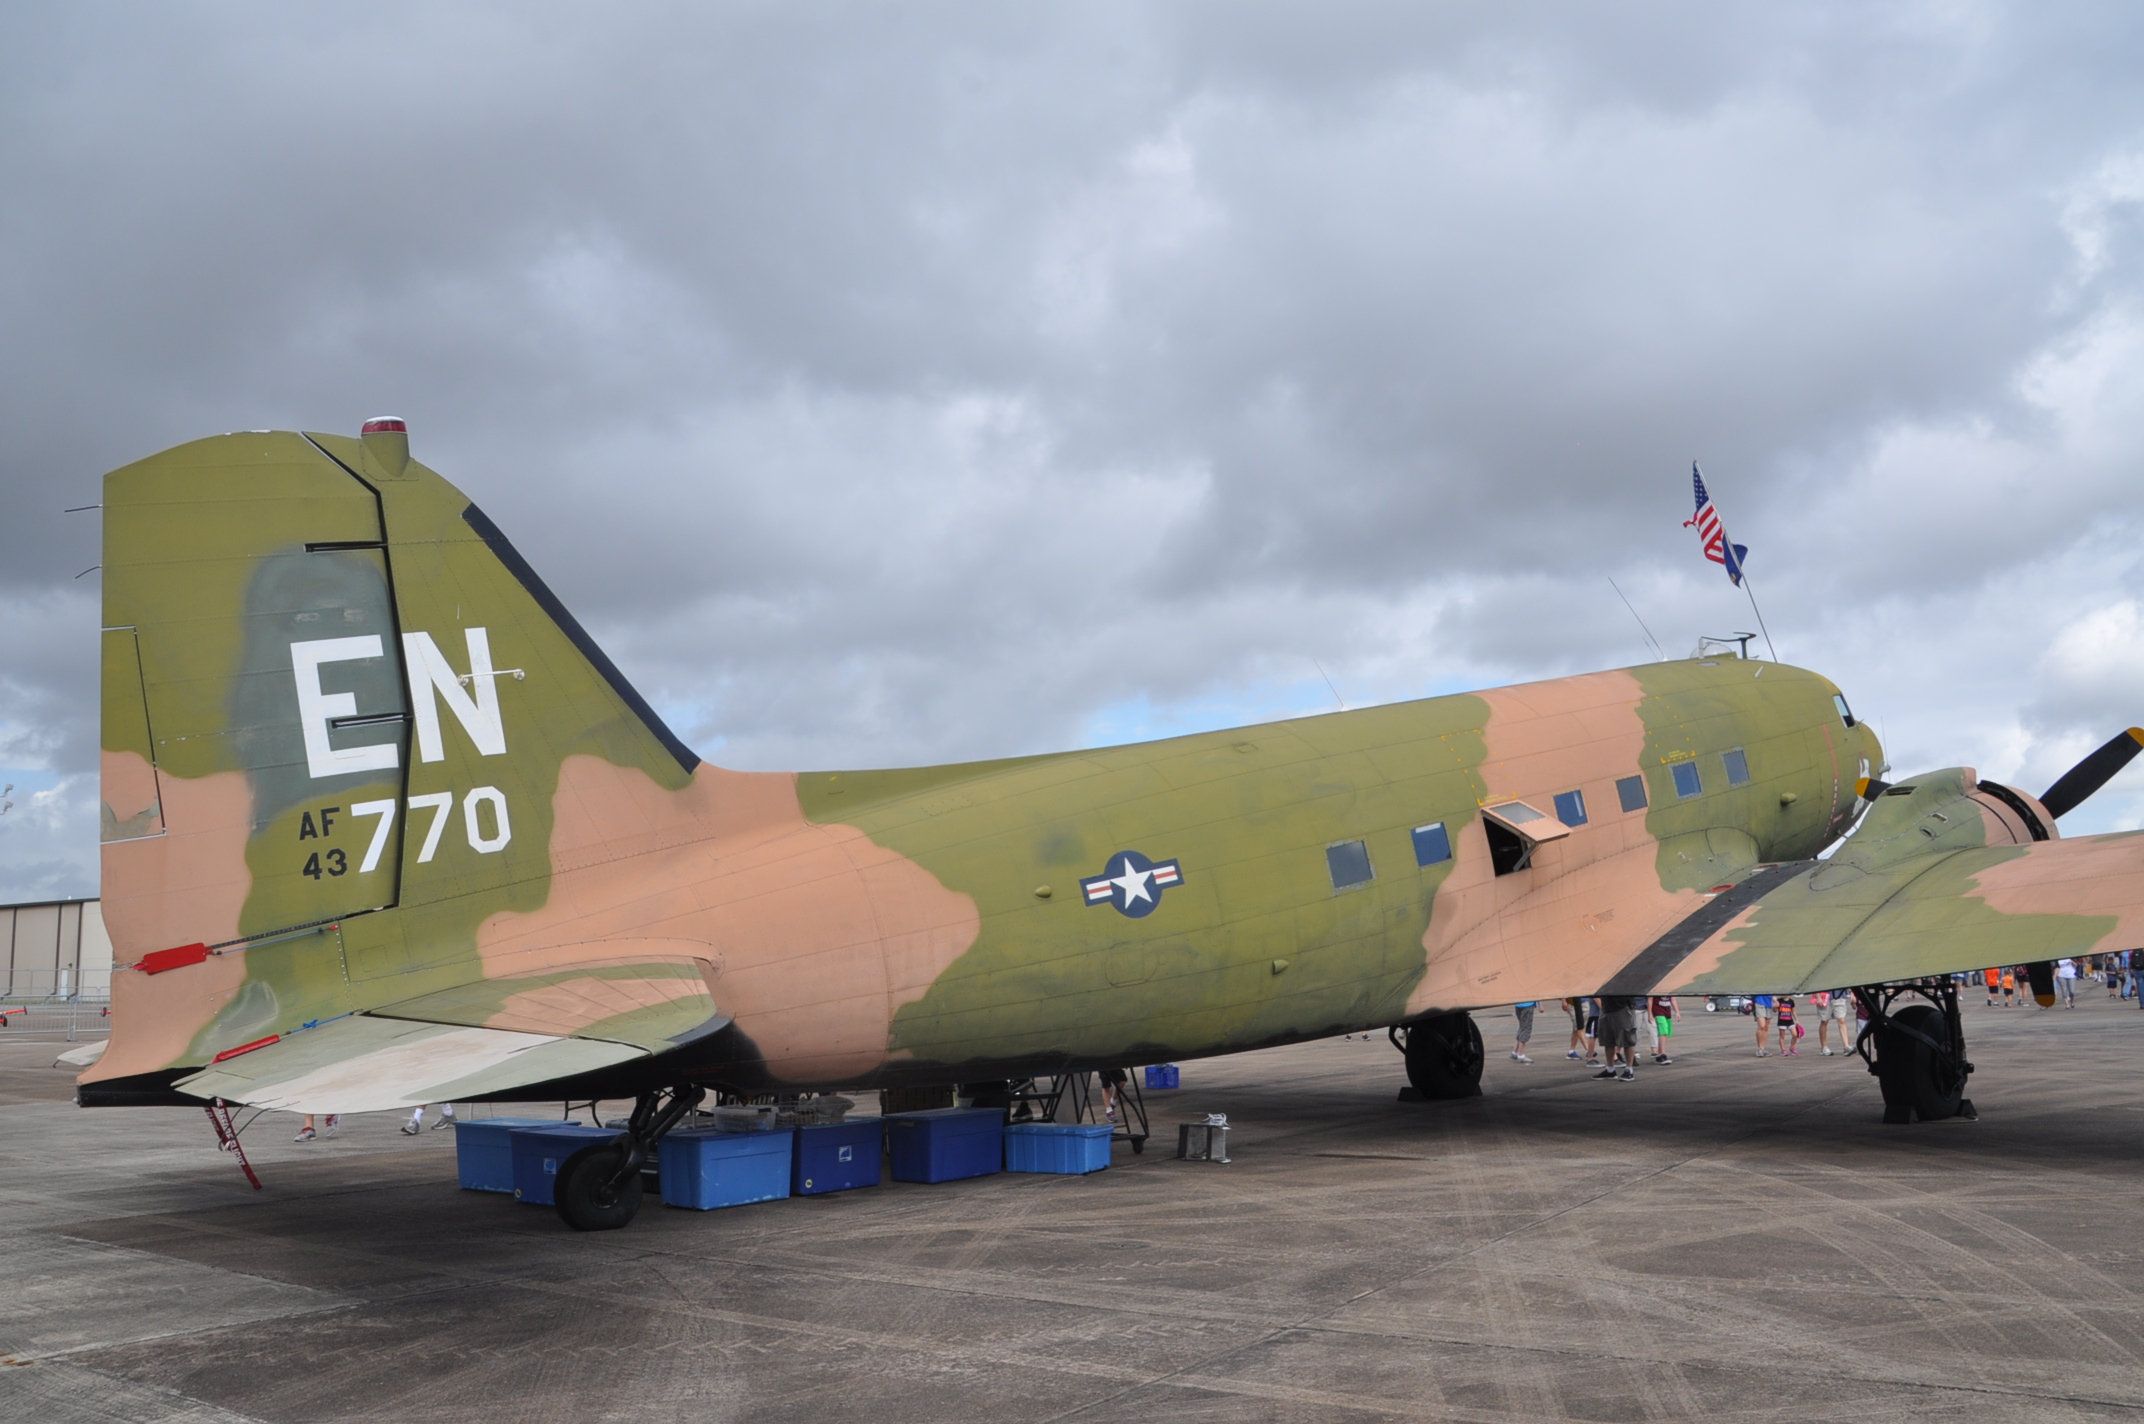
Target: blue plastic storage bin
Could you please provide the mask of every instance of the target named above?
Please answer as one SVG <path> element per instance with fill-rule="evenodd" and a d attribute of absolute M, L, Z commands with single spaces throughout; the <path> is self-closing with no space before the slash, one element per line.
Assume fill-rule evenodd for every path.
<path fill-rule="evenodd" d="M 1144 1071 L 1144 1087 L 1149 1090 L 1175 1089 L 1179 1087 L 1179 1068 L 1173 1064 L 1147 1066 Z"/>
<path fill-rule="evenodd" d="M 521 1126 L 509 1129 L 513 1193 L 518 1202 L 546 1205 L 554 1204 L 553 1190 L 558 1169 L 570 1155 L 593 1142 L 614 1139 L 622 1135 L 618 1129 L 553 1121 L 535 1127 Z"/>
<path fill-rule="evenodd" d="M 707 1210 L 789 1197 L 793 1128 L 779 1128 L 769 1131 L 675 1131 L 663 1138 L 658 1149 L 662 1201 L 668 1206 Z"/>
<path fill-rule="evenodd" d="M 504 1117 L 483 1119 L 454 1119 L 459 1186 L 463 1189 L 511 1194 L 514 1189 L 512 1151 L 509 1133 L 516 1128 L 542 1128 L 571 1125 L 555 1119 Z"/>
<path fill-rule="evenodd" d="M 878 1119 L 865 1119 L 854 1122 L 801 1126 L 795 1129 L 790 1189 L 794 1195 L 812 1195 L 880 1184 L 883 1129 Z"/>
<path fill-rule="evenodd" d="M 1015 1124 L 1005 1129 L 1004 1144 L 1006 1171 L 1070 1175 L 1080 1175 L 1107 1168 L 1110 1164 L 1113 1127 L 1107 1124 Z"/>
<path fill-rule="evenodd" d="M 897 1181 L 935 1183 L 997 1173 L 1003 1169 L 1004 1114 L 1000 1108 L 981 1109 L 946 1109 L 888 1115 L 883 1118 L 890 1154 L 890 1175 Z"/>

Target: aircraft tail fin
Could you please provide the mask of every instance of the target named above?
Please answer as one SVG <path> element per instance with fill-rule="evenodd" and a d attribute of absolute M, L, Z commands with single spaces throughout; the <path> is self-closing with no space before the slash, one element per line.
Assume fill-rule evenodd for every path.
<path fill-rule="evenodd" d="M 485 912 L 541 901 L 550 872 L 550 826 L 561 764 L 571 755 L 595 755 L 674 789 L 688 782 L 699 760 L 665 725 L 488 517 L 447 481 L 411 459 L 401 421 L 376 420 L 357 438 L 277 432 L 240 433 L 191 442 L 106 477 L 102 765 L 104 908 L 122 966 L 174 947 L 219 948 L 391 909 L 460 899 Z M 427 924 L 428 941 L 470 940 Z"/>

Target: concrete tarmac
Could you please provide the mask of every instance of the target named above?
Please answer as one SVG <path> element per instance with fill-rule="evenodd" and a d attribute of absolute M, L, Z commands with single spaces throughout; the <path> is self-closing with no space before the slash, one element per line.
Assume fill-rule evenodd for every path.
<path fill-rule="evenodd" d="M 1382 1039 L 1325 1041 L 1183 1066 L 1183 1089 L 1149 1095 L 1158 1141 L 1085 1179 L 1008 1175 L 937 1186 L 900 1185 L 701 1214 L 649 1205 L 626 1231 L 573 1234 L 549 1210 L 456 1189 L 451 1133 L 398 1136 L 393 1116 L 354 1118 L 335 1141 L 293 1145 L 294 1118 L 262 1117 L 245 1137 L 267 1187 L 252 1193 L 194 1109 L 75 1110 L 50 1045 L 0 1044 L 0 1418 L 51 1424 L 236 1424 L 240 1421 L 662 1421 L 1655 1420 L 2123 1419 L 2144 1416 L 2144 1013 L 2088 983 L 2076 1010 L 1966 1008 L 1980 1121 L 1884 1128 L 1875 1084 L 1858 1060 L 1802 1056 L 1757 1060 L 1748 1019 L 1693 1013 L 1671 1067 L 1642 1069 L 1637 1083 L 1596 1082 L 1564 1057 L 1561 1015 L 1543 1012 L 1531 1067 L 1509 1061 L 1508 1015 L 1483 1016 L 1492 1051 L 1481 1100 L 1400 1104 L 1400 1058 Z M 1174 1122 L 1229 1113 L 1231 1165 L 1172 1161 Z"/>

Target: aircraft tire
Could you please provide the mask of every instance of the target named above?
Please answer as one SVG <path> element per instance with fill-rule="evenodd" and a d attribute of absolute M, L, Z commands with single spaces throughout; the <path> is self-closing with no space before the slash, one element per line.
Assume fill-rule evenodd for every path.
<path fill-rule="evenodd" d="M 1876 1045 L 1879 1083 L 1886 1110 L 1886 1122 L 1933 1121 L 1950 1118 L 1959 1112 L 1965 1080 L 1942 1055 L 1919 1040 L 1887 1027 L 1879 1031 Z M 1918 1004 L 1901 1009 L 1892 1016 L 1893 1022 L 1943 1043 L 1948 1036 L 1942 1012 L 1930 1005 Z"/>
<path fill-rule="evenodd" d="M 561 1164 L 554 1184 L 554 1205 L 563 1222 L 578 1231 L 615 1230 L 628 1224 L 638 1212 L 643 1200 L 642 1176 L 636 1171 L 615 1191 L 605 1191 L 605 1186 L 623 1160 L 624 1146 L 605 1141 L 576 1151 Z"/>
<path fill-rule="evenodd" d="M 1477 1096 L 1486 1055 L 1480 1030 L 1468 1014 L 1462 1011 L 1418 1021 L 1407 1028 L 1405 1063 L 1410 1083 L 1427 1100 L 1450 1100 Z"/>

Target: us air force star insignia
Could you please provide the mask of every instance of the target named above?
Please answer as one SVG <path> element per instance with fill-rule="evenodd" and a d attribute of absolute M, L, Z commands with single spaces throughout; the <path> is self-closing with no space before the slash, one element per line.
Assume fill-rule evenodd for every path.
<path fill-rule="evenodd" d="M 1086 903 L 1092 905 L 1108 903 L 1128 917 L 1141 918 L 1158 908 L 1162 890 L 1182 883 L 1182 874 L 1177 860 L 1154 863 L 1138 851 L 1124 850 L 1110 857 L 1101 875 L 1081 881 Z"/>

